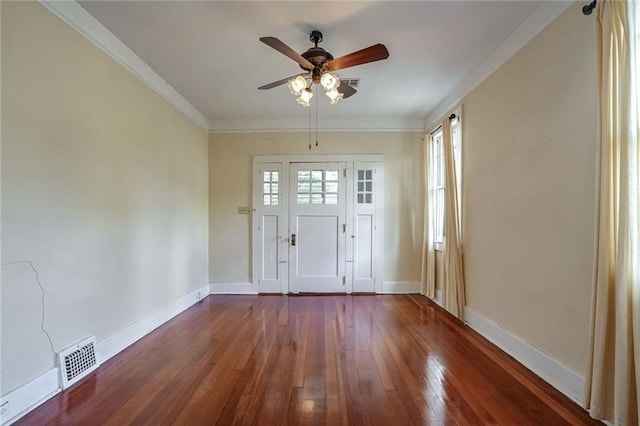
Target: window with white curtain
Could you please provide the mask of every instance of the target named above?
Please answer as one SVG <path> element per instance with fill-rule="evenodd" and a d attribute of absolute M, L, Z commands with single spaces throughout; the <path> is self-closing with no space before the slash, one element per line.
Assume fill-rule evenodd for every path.
<path fill-rule="evenodd" d="M 444 198 L 445 190 L 444 155 L 443 136 L 442 129 L 440 128 L 431 133 L 431 169 L 433 187 L 431 193 L 435 216 L 434 219 L 434 241 L 436 250 L 442 250 L 445 240 L 444 222 L 445 214 L 445 202 Z M 454 161 L 456 172 L 457 189 L 459 210 L 461 211 L 461 133 L 459 115 L 451 121 L 452 129 L 452 141 L 454 153 Z"/>

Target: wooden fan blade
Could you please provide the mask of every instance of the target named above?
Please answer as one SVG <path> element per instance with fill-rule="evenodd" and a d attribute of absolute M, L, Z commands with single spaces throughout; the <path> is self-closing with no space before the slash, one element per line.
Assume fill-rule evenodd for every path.
<path fill-rule="evenodd" d="M 386 47 L 382 44 L 376 44 L 358 51 L 354 52 L 332 60 L 325 64 L 324 69 L 329 71 L 333 71 L 385 59 L 389 58 L 389 53 Z"/>
<path fill-rule="evenodd" d="M 339 87 L 338 86 L 338 91 L 343 94 L 343 99 L 345 99 L 353 95 L 357 92 L 356 89 L 347 84 L 345 81 L 341 81 L 341 83 Z"/>
<path fill-rule="evenodd" d="M 309 73 L 304 72 L 306 73 L 297 74 L 293 76 L 265 85 L 258 88 L 260 90 L 265 90 L 273 88 L 281 85 L 286 83 L 290 80 L 295 78 L 299 76 L 308 76 Z"/>
<path fill-rule="evenodd" d="M 274 37 L 263 37 L 259 40 L 276 50 L 300 64 L 304 68 L 310 70 L 314 68 L 314 65 L 280 40 Z"/>

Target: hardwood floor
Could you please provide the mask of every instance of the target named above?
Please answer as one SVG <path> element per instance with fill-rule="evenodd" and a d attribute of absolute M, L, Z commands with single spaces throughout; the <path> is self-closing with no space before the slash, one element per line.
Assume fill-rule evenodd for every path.
<path fill-rule="evenodd" d="M 93 425 L 230 424 L 326 424 L 377 425 L 444 424 L 559 425 L 598 424 L 579 407 L 476 333 L 451 317 L 425 298 L 417 295 L 379 295 L 375 296 L 210 296 L 105 363 L 95 374 L 77 386 L 56 396 L 17 423 L 22 425 L 63 424 Z"/>

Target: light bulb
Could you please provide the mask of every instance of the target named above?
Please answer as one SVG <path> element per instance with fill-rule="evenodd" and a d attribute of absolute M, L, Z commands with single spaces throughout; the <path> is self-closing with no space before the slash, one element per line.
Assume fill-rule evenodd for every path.
<path fill-rule="evenodd" d="M 331 105 L 332 104 L 336 104 L 339 100 L 343 98 L 344 94 L 337 91 L 339 90 L 335 89 L 330 89 L 332 90 L 328 90 L 324 93 L 329 97 Z"/>
<path fill-rule="evenodd" d="M 339 88 L 340 83 L 340 79 L 334 74 L 327 72 L 322 75 L 320 82 L 323 87 L 326 91 Z"/>
<path fill-rule="evenodd" d="M 306 79 L 302 76 L 297 76 L 297 77 L 293 79 L 288 82 L 288 87 L 290 91 L 291 94 L 297 96 L 307 87 L 307 83 Z"/>

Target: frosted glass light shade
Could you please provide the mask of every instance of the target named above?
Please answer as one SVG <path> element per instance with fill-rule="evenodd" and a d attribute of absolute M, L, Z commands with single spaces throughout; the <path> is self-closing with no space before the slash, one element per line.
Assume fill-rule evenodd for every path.
<path fill-rule="evenodd" d="M 306 107 L 310 107 L 310 101 L 313 96 L 313 91 L 309 88 L 304 88 L 306 89 L 302 90 L 297 98 L 297 103 L 298 103 Z"/>
<path fill-rule="evenodd" d="M 322 75 L 320 82 L 323 87 L 326 91 L 339 88 L 340 83 L 340 79 L 334 74 L 327 72 Z"/>
<path fill-rule="evenodd" d="M 343 98 L 343 93 L 338 92 L 338 90 L 334 88 L 335 89 L 328 90 L 324 93 L 329 97 L 331 105 L 332 104 L 336 104 L 339 100 Z"/>
<path fill-rule="evenodd" d="M 297 96 L 307 87 L 307 83 L 306 79 L 302 76 L 297 76 L 297 77 L 293 79 L 288 82 L 288 87 L 289 89 L 291 94 Z"/>

